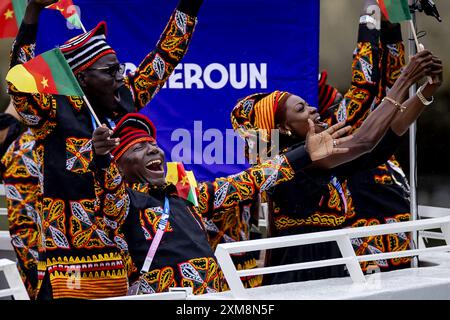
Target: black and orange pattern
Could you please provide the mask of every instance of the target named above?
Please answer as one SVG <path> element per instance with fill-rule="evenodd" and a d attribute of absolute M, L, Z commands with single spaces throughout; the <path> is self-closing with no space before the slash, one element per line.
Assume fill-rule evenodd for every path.
<path fill-rule="evenodd" d="M 252 201 L 261 191 L 266 191 L 276 185 L 292 179 L 294 171 L 285 155 L 276 158 L 232 176 L 216 179 L 212 182 L 199 183 L 199 206 L 195 207 L 176 195 L 176 188 L 172 185 L 156 188 L 139 184 L 127 189 L 128 195 L 124 193 L 126 187 L 114 162 L 104 169 L 97 168 L 96 175 L 98 201 L 106 217 L 113 222 L 108 224 L 125 235 L 127 246 L 122 254 L 131 256 L 134 265 L 132 273 L 129 269 L 130 278 L 140 282 L 142 293 L 163 292 L 174 286 L 192 287 L 194 294 L 199 294 L 222 291 L 227 288 L 207 237 L 207 232 L 219 214 L 224 215 L 224 221 L 214 226 L 221 235 L 229 234 L 230 241 L 244 240 L 249 230 L 244 228 L 238 229 L 235 225 L 242 223 L 240 218 L 228 220 L 239 205 Z M 168 197 L 170 205 L 170 232 L 165 232 L 153 262 L 151 270 L 141 277 L 138 271 L 142 265 L 150 245 L 156 232 L 156 228 L 162 215 L 165 196 Z M 231 238 L 233 233 L 228 233 L 231 223 L 235 239 Z"/>
<path fill-rule="evenodd" d="M 2 179 L 5 185 L 8 214 L 9 231 L 11 236 L 12 242 L 18 261 L 17 265 L 30 298 L 35 299 L 38 279 L 38 274 L 37 270 L 38 266 L 39 256 L 43 251 L 40 218 L 37 205 L 41 191 L 38 178 L 40 170 L 34 147 L 35 142 L 34 137 L 29 129 L 23 133 L 11 144 L 1 160 L 1 165 Z"/>
<path fill-rule="evenodd" d="M 96 202 L 93 174 L 88 167 L 92 159 L 91 137 L 93 129 L 91 117 L 84 103 L 80 98 L 48 95 L 44 94 L 25 94 L 17 91 L 15 87 L 10 84 L 9 91 L 16 109 L 23 120 L 31 129 L 36 140 L 35 149 L 39 166 L 39 176 L 44 192 L 37 206 L 42 230 L 45 255 L 39 257 L 39 275 L 38 292 L 41 287 L 44 280 L 50 283 L 52 294 L 47 290 L 39 298 L 100 298 L 110 296 L 125 295 L 127 291 L 127 277 L 125 268 L 127 264 L 116 241 L 122 244 L 120 236 L 108 231 L 111 220 L 97 218 L 100 208 Z M 127 77 L 125 82 L 132 95 L 134 104 L 132 112 L 140 109 L 146 105 L 159 90 L 187 51 L 197 18 L 175 9 L 154 50 L 144 59 L 135 72 Z M 11 66 L 28 61 L 34 57 L 37 26 L 22 24 L 18 37 L 14 43 L 11 55 Z M 91 264 L 90 268 L 82 268 L 87 263 Z"/>
<path fill-rule="evenodd" d="M 398 78 L 405 64 L 405 50 L 399 25 L 388 25 L 384 23 L 380 32 L 370 31 L 365 35 L 359 34 L 364 41 L 360 41 L 355 52 L 352 67 L 352 85 L 344 98 L 330 123 L 343 120 L 357 130 L 370 113 L 380 104 L 382 99 Z M 354 206 L 355 215 L 347 220 L 347 226 L 360 226 L 389 223 L 396 221 L 406 221 L 410 219 L 409 196 L 409 186 L 405 175 L 394 155 L 389 161 L 375 168 L 356 173 L 347 181 L 351 195 L 351 200 Z M 399 251 L 409 247 L 411 243 L 410 235 L 406 234 L 380 236 L 369 239 L 355 239 L 354 244 L 355 251 L 359 254 Z M 377 265 L 381 270 L 390 270 L 410 266 L 410 258 L 403 259 L 361 263 L 364 272 Z"/>

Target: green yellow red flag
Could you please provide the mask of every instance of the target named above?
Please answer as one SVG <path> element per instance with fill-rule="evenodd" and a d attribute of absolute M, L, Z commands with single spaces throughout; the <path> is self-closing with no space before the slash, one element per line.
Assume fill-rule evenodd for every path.
<path fill-rule="evenodd" d="M 61 0 L 51 5 L 46 7 L 46 8 L 60 11 L 63 16 L 68 20 L 68 22 L 78 28 L 82 28 L 82 25 L 80 17 L 74 5 L 72 0 Z"/>
<path fill-rule="evenodd" d="M 198 206 L 197 189 L 197 184 L 196 180 L 192 171 L 185 171 L 183 164 L 178 162 L 167 162 L 167 168 L 166 181 L 175 185 L 179 197 L 191 202 L 194 206 Z"/>
<path fill-rule="evenodd" d="M 19 28 L 24 16 L 27 4 L 27 0 L 0 0 L 0 38 L 13 38 L 17 35 Z"/>
<path fill-rule="evenodd" d="M 398 23 L 404 21 L 411 20 L 411 16 L 408 3 L 408 0 L 378 0 L 379 6 L 384 16 L 392 23 Z"/>
<path fill-rule="evenodd" d="M 84 94 L 67 62 L 59 48 L 55 48 L 42 54 L 23 64 L 17 65 L 10 69 L 5 79 L 14 85 L 20 92 L 55 94 L 70 96 L 84 96 Z"/>

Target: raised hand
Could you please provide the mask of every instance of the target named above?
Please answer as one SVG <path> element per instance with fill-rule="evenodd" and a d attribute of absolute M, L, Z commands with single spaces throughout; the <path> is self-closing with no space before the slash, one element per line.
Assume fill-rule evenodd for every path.
<path fill-rule="evenodd" d="M 47 6 L 51 5 L 59 1 L 60 0 L 30 0 L 28 3 L 26 11 L 23 20 L 24 23 L 29 24 L 37 24 L 39 19 L 40 12 Z"/>
<path fill-rule="evenodd" d="M 431 69 L 431 75 L 430 75 L 433 81 L 432 83 L 427 82 L 424 86 L 422 92 L 426 98 L 431 98 L 439 87 L 442 85 L 443 77 L 443 65 L 441 60 L 437 57 L 433 55 L 432 59 L 432 63 L 430 67 Z"/>
<path fill-rule="evenodd" d="M 42 7 L 45 7 L 58 2 L 60 0 L 30 0 L 29 3 L 29 4 L 33 3 Z"/>
<path fill-rule="evenodd" d="M 306 149 L 309 154 L 312 161 L 316 161 L 327 157 L 333 154 L 344 153 L 348 152 L 350 148 L 338 148 L 337 146 L 347 141 L 351 140 L 353 137 L 352 135 L 341 137 L 345 135 L 351 130 L 351 126 L 342 127 L 345 125 L 345 122 L 341 122 L 330 127 L 322 132 L 318 133 L 315 132 L 315 126 L 312 120 L 308 119 L 309 127 L 309 131 L 306 138 Z"/>
<path fill-rule="evenodd" d="M 120 138 L 113 139 L 111 138 L 113 131 L 108 128 L 104 123 L 103 125 L 99 127 L 94 131 L 92 140 L 96 156 L 97 155 L 105 155 L 110 153 L 114 148 L 118 146 L 120 142 Z"/>
<path fill-rule="evenodd" d="M 413 56 L 403 70 L 400 76 L 396 81 L 393 86 L 388 95 L 399 103 L 402 103 L 407 99 L 408 91 L 411 86 L 427 76 L 433 76 L 433 56 L 430 51 L 425 49 Z"/>

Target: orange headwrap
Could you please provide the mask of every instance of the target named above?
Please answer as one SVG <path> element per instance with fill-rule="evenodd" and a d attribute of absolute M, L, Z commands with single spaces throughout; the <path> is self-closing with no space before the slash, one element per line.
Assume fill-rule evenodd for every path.
<path fill-rule="evenodd" d="M 259 93 L 251 95 L 239 100 L 235 107 L 233 109 L 231 115 L 231 120 L 233 128 L 240 136 L 246 140 L 246 156 L 249 157 L 249 152 L 251 152 L 252 147 L 249 143 L 248 139 L 255 136 L 267 143 L 270 151 L 271 130 L 276 128 L 275 123 L 275 115 L 281 100 L 289 93 L 280 91 L 275 91 L 271 93 Z"/>

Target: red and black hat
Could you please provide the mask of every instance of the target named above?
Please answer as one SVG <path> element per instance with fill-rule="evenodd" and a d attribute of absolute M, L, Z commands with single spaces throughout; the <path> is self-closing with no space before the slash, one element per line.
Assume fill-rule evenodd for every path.
<path fill-rule="evenodd" d="M 322 114 L 327 111 L 327 109 L 333 105 L 335 100 L 338 93 L 338 90 L 332 86 L 328 84 L 327 83 L 327 71 L 322 71 L 319 75 L 319 86 L 318 84 L 319 91 L 319 95 L 318 110 L 319 114 Z"/>
<path fill-rule="evenodd" d="M 156 129 L 154 125 L 149 118 L 142 114 L 138 113 L 129 113 L 124 116 L 119 122 L 114 130 L 112 137 L 120 139 L 120 143 L 111 153 L 116 160 L 117 160 L 132 146 L 137 143 L 146 141 L 152 143 L 156 142 Z"/>
<path fill-rule="evenodd" d="M 69 40 L 64 44 L 60 48 L 68 63 L 74 73 L 82 71 L 89 67 L 102 57 L 108 54 L 115 54 L 115 51 L 110 47 L 106 41 L 106 37 L 107 29 L 106 22 L 102 21 L 93 29 Z"/>

